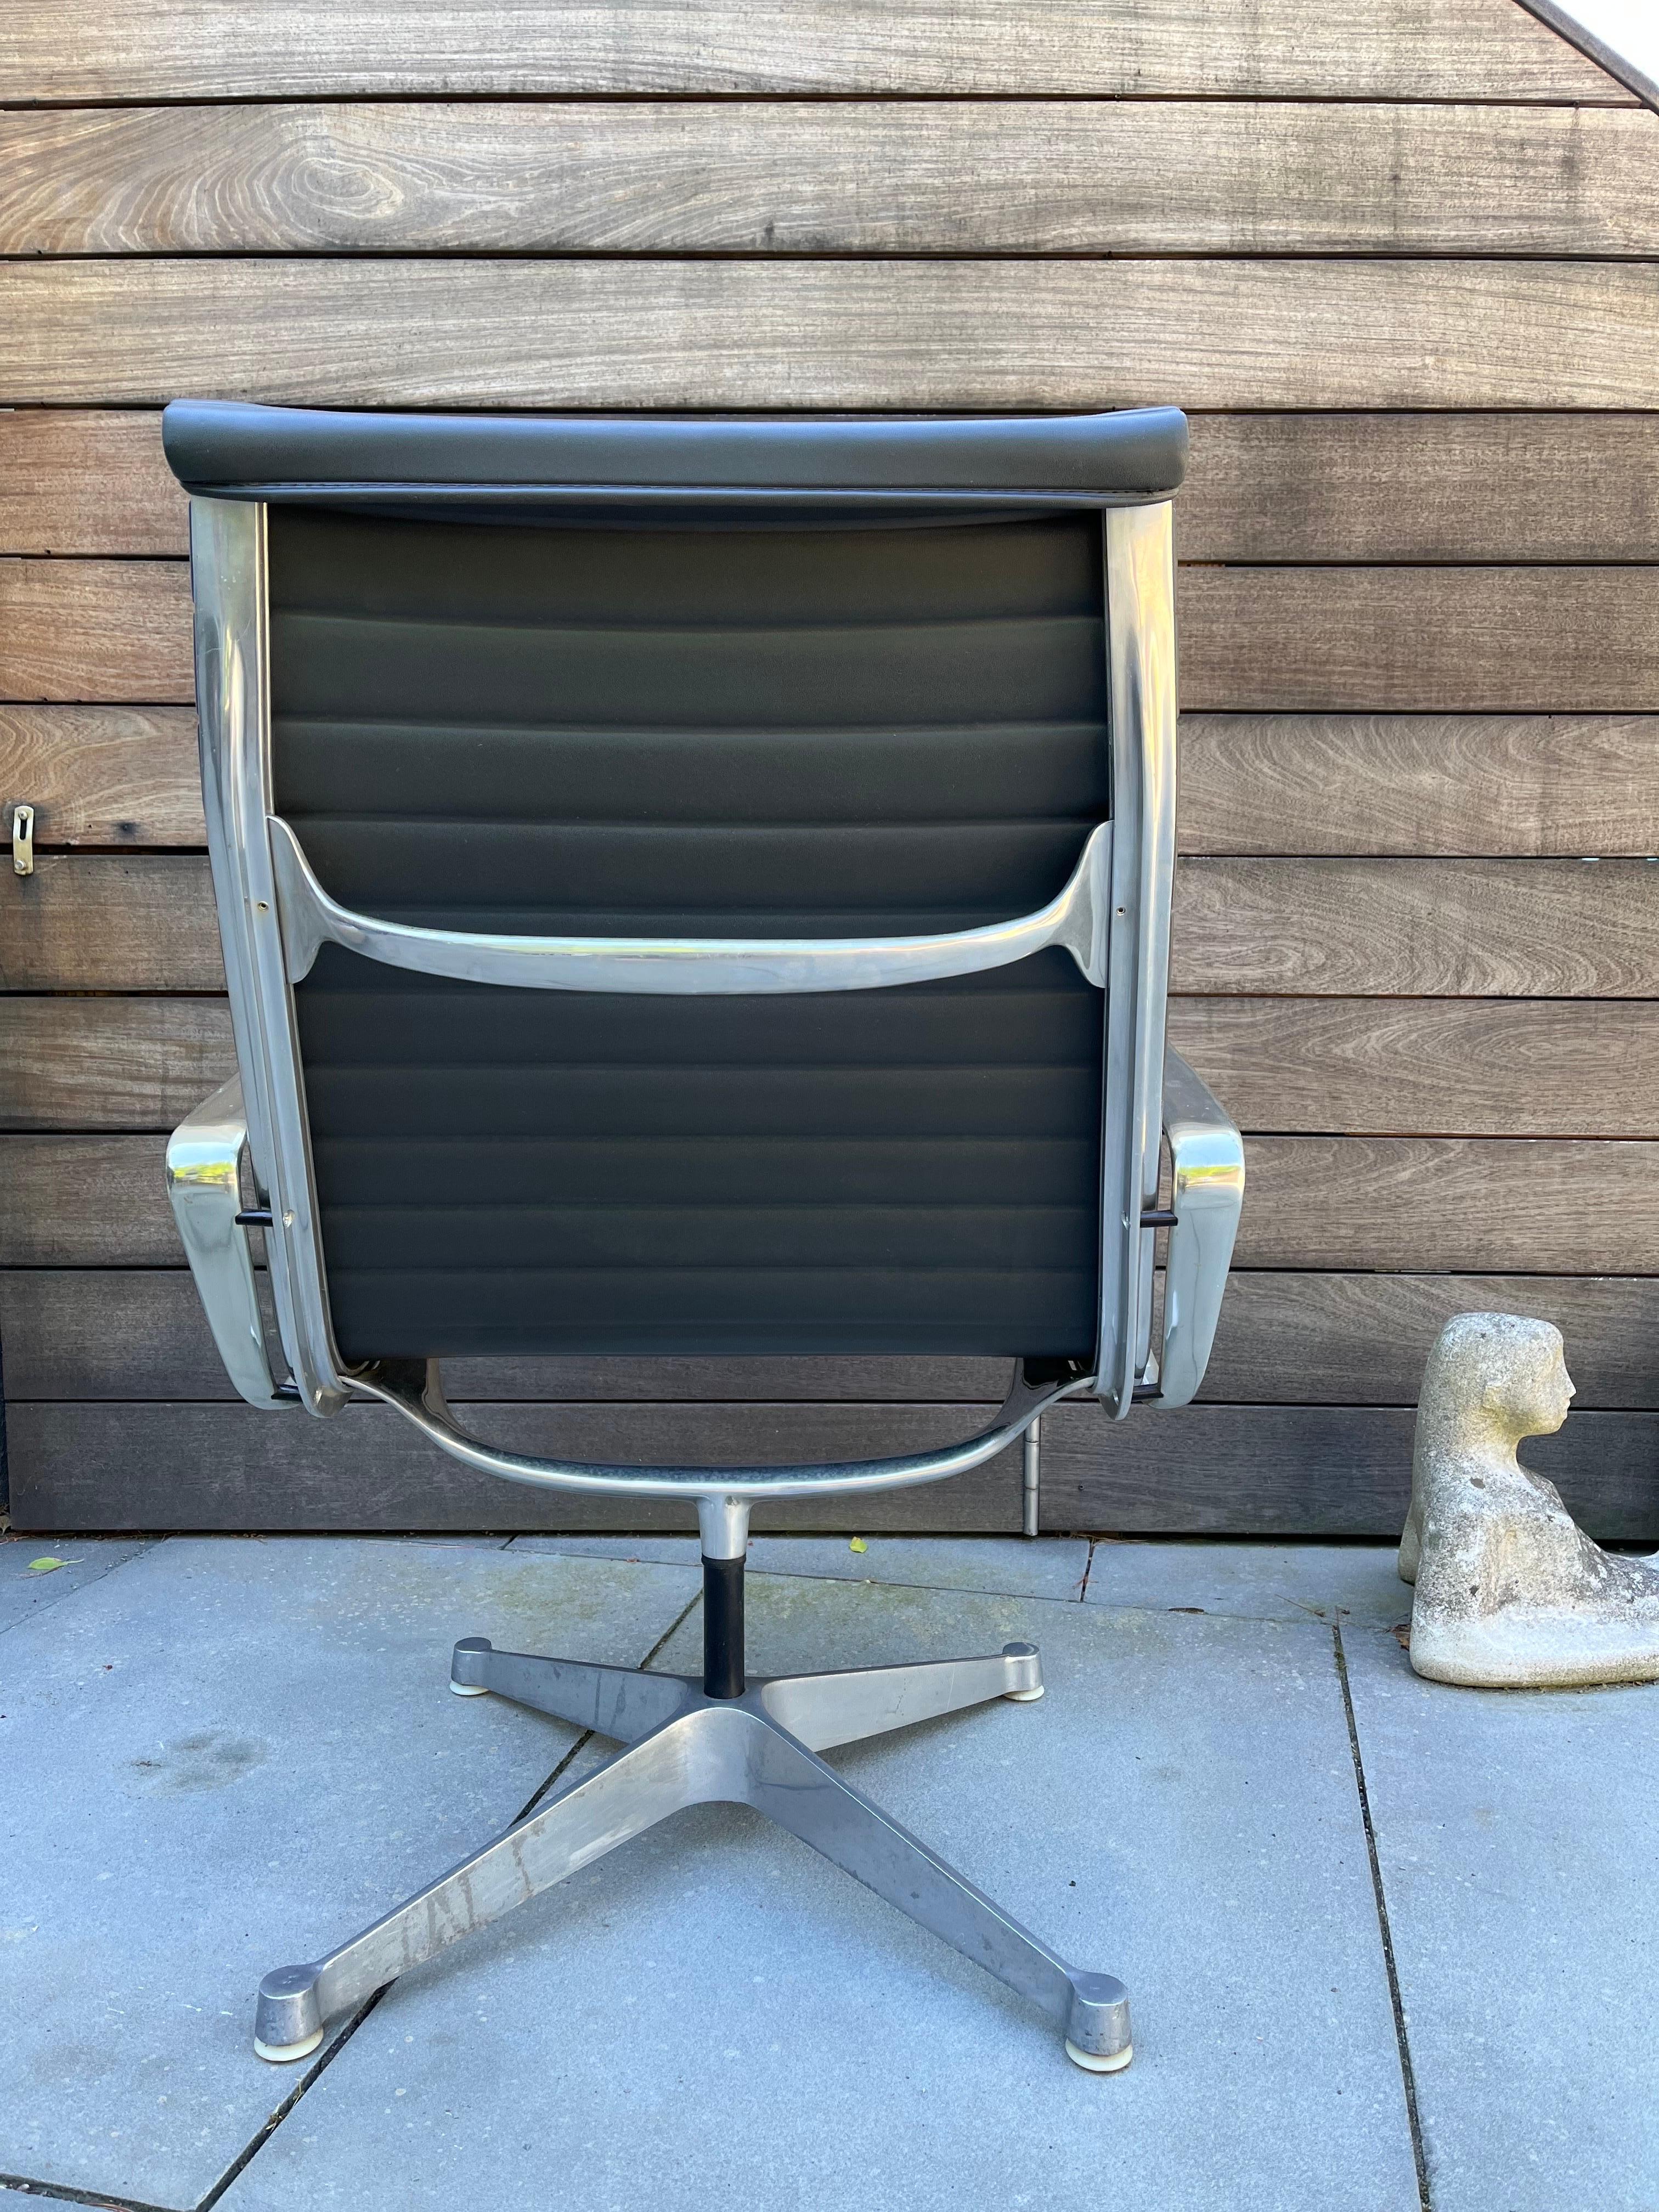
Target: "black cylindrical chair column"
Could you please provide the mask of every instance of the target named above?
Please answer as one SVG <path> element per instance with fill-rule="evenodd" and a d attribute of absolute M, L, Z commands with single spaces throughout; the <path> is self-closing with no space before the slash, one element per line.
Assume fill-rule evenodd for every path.
<path fill-rule="evenodd" d="M 744 1692 L 744 1559 L 741 1557 L 721 1560 L 703 1557 L 704 1687 L 707 1696 L 716 1698 L 737 1698 Z"/>

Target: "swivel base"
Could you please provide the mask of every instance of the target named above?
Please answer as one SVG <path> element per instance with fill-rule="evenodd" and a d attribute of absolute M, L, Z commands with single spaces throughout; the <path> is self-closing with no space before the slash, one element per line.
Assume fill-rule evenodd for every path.
<path fill-rule="evenodd" d="M 1091 2070 L 1119 2070 L 1131 2057 L 1127 1992 L 1115 1978 L 1074 1969 L 822 1761 L 818 1752 L 1000 1698 L 1026 1701 L 1042 1692 L 1036 1648 L 1012 1643 L 996 1656 L 743 1682 L 739 1662 L 704 1680 L 495 1650 L 485 1639 L 466 1638 L 454 1648 L 452 1687 L 495 1693 L 620 1741 L 625 1747 L 606 1765 L 544 1801 L 481 1850 L 319 1962 L 276 1970 L 261 1983 L 254 2030 L 258 2056 L 278 2064 L 305 2058 L 319 2047 L 327 2020 L 357 2007 L 387 1982 L 684 1808 L 717 1801 L 746 1804 L 769 1816 L 1039 2007 L 1065 2037 L 1066 2054 Z M 735 1694 L 710 1694 L 706 1681 L 733 1680 Z"/>

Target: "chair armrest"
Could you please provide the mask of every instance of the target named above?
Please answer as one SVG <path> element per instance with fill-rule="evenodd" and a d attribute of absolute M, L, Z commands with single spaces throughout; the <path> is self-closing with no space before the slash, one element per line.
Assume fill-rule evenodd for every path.
<path fill-rule="evenodd" d="M 173 1212 L 217 1350 L 233 1383 L 248 1403 L 266 1411 L 289 1408 L 300 1403 L 293 1385 L 279 1386 L 271 1370 L 246 1228 L 240 1223 L 240 1159 L 248 1135 L 240 1076 L 234 1076 L 185 1118 L 168 1140 L 166 1165 L 167 1190 Z"/>
<path fill-rule="evenodd" d="M 1243 1194 L 1244 1163 L 1241 1135 L 1208 1088 L 1179 1055 L 1169 1050 L 1164 1066 L 1163 1120 L 1172 1161 L 1172 1208 L 1176 1218 L 1170 1231 L 1166 1260 L 1163 1337 L 1158 1372 L 1158 1395 L 1149 1402 L 1165 1407 L 1186 1405 L 1194 1398 L 1205 1374 L 1225 1288 Z"/>

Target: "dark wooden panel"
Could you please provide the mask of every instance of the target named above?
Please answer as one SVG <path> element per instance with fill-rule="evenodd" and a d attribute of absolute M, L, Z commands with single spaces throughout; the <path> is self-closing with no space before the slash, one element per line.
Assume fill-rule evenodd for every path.
<path fill-rule="evenodd" d="M 1659 1268 L 1659 1146 L 1650 1142 L 1304 1136 L 1251 1139 L 1246 1142 L 1248 1187 L 1237 1253 L 1239 1265 L 1254 1267 L 1641 1274 Z"/>
<path fill-rule="evenodd" d="M 1190 713 L 1182 716 L 1179 741 L 1179 830 L 1182 850 L 1194 854 L 1638 855 L 1659 851 L 1659 715 L 1303 715 Z"/>
<path fill-rule="evenodd" d="M 563 1498 L 475 1474 L 439 1454 L 389 1409 L 356 1406 L 327 1423 L 227 1405 L 21 1404 L 10 1412 L 14 1525 L 23 1530 L 232 1529 L 690 1529 L 691 1510 L 676 1503 Z M 1045 1528 L 1087 1532 L 1396 1536 L 1408 1501 L 1413 1415 L 1406 1409 L 1213 1407 L 1162 1417 L 1144 1411 L 1116 1428 L 1090 1407 L 1061 1408 L 1045 1422 L 1042 1510 Z M 825 1408 L 657 1405 L 476 1407 L 478 1428 L 522 1449 L 580 1453 L 623 1449 L 702 1461 L 801 1450 L 872 1451 L 895 1443 L 914 1449 L 971 1429 L 982 1408 L 908 1406 Z M 1594 1535 L 1650 1540 L 1659 1533 L 1659 1498 L 1650 1478 L 1659 1414 L 1579 1413 L 1559 1436 L 1526 1444 L 1528 1461 L 1559 1484 L 1569 1505 Z M 1015 1530 L 1020 1512 L 1017 1450 L 963 1479 L 854 1500 L 835 1497 L 756 1511 L 757 1528 Z"/>
<path fill-rule="evenodd" d="M 158 416 L 34 409 L 0 415 L 0 554 L 182 555 L 188 550 L 188 501 L 164 461 Z M 0 149 L 5 146 L 8 127 L 23 118 L 0 115 Z M 17 173 L 8 173 L 9 190 Z"/>
<path fill-rule="evenodd" d="M 235 1057 L 228 1005 L 219 1000 L 64 998 L 0 998 L 0 1128 L 13 1130 L 135 1131 L 171 1128 L 234 1070 Z"/>
<path fill-rule="evenodd" d="M 1116 0 L 1036 0 L 1013 11 L 997 0 L 957 0 L 946 18 L 923 0 L 647 0 L 622 9 L 599 0 L 512 12 L 508 33 L 497 0 L 382 0 L 343 11 L 322 0 L 263 0 L 252 36 L 245 0 L 18 0 L 0 56 L 0 99 L 19 103 L 444 94 L 856 93 L 1296 95 L 1632 104 L 1626 88 L 1520 9 L 1474 0 L 1339 0 L 1312 12 L 1298 0 L 1171 9 Z"/>
<path fill-rule="evenodd" d="M 234 1400 L 210 1334 L 191 1278 L 183 1269 L 0 1270 L 0 1342 L 5 1348 L 7 1389 L 11 1399 Z M 453 1402 L 538 1401 L 772 1402 L 997 1402 L 1008 1383 L 1011 1362 L 955 1358 L 592 1358 L 446 1362 L 446 1390 Z"/>
<path fill-rule="evenodd" d="M 0 1137 L 0 1267 L 181 1267 L 183 1252 L 173 1230 L 164 1186 L 163 1139 L 160 1136 Z"/>
<path fill-rule="evenodd" d="M 1207 1399 L 1234 1402 L 1415 1404 L 1427 1355 L 1439 1328 L 1455 1314 L 1476 1310 L 1519 1313 L 1549 1320 L 1562 1330 L 1579 1408 L 1659 1408 L 1659 1277 L 1311 1273 L 1240 1271 L 1230 1283 L 1202 1395 Z"/>
<path fill-rule="evenodd" d="M 201 847 L 205 842 L 198 763 L 195 715 L 192 708 L 56 705 L 0 707 L 0 844 L 9 848 L 11 808 L 21 799 L 34 805 L 36 847 Z"/>
<path fill-rule="evenodd" d="M 1188 710 L 1526 711 L 1553 708 L 1643 714 L 1659 704 L 1659 564 L 1595 567 L 1185 567 L 1181 573 L 1182 697 Z M 15 699 L 187 702 L 193 696 L 188 574 L 182 562 L 0 560 L 0 690 Z"/>
<path fill-rule="evenodd" d="M 1659 1137 L 1659 1002 L 1186 998 L 1171 1001 L 1169 1035 L 1249 1131 L 1517 1136 Z M 234 1066 L 228 1008 L 217 1000 L 76 996 L 0 1000 L 0 1129 L 133 1131 L 170 1128 Z"/>
<path fill-rule="evenodd" d="M 223 991 L 224 979 L 206 857 L 46 855 L 27 878 L 0 868 L 0 988 L 15 991 L 93 990 Z"/>
<path fill-rule="evenodd" d="M 1221 1402 L 1413 1404 L 1436 1332 L 1452 1315 L 1474 1310 L 1522 1312 L 1554 1322 L 1565 1334 L 1579 1408 L 1659 1408 L 1659 1278 L 1303 1273 L 1239 1271 L 1229 1287 L 1203 1395 Z M 11 1400 L 234 1400 L 215 1349 L 190 1277 L 181 1269 L 0 1270 L 0 1332 Z M 612 1358 L 446 1362 L 446 1387 L 453 1402 L 531 1401 L 991 1401 L 1006 1385 L 1007 1361 L 947 1359 L 716 1359 Z"/>
<path fill-rule="evenodd" d="M 1060 102 L 317 105 L 19 112 L 0 117 L 0 166 L 9 179 L 0 238 L 3 253 L 489 251 L 919 253 L 983 252 L 1456 252 L 1616 256 L 1659 249 L 1659 124 L 1644 110 L 1437 106 L 1062 101 Z"/>
<path fill-rule="evenodd" d="M 1283 1136 L 1247 1139 L 1249 1184 L 1237 1255 L 1242 1267 L 1638 1274 L 1659 1272 L 1659 1143 L 1631 1140 Z M 0 1176 L 11 1202 L 0 1208 L 0 1267 L 173 1267 L 181 1260 L 162 1188 L 162 1137 L 14 1135 L 0 1139 Z"/>
<path fill-rule="evenodd" d="M 810 260 L 439 258 L 19 261 L 0 266 L 1 402 L 156 403 L 183 394 L 329 404 L 615 407 L 1093 408 L 1158 400 L 1206 409 L 1659 407 L 1659 295 L 1645 267 L 1599 262 L 1318 258 Z M 1600 696 L 1511 699 L 1487 704 L 1592 706 Z M 1208 697 L 1192 704 L 1294 705 L 1293 698 Z M 1364 696 L 1366 708 L 1412 702 Z"/>
<path fill-rule="evenodd" d="M 390 1408 L 356 1404 L 328 1421 L 229 1405 L 30 1403 L 9 1409 L 12 1524 L 20 1529 L 460 1529 L 695 1528 L 691 1502 L 583 1498 L 499 1480 L 447 1457 Z M 517 1450 L 593 1459 L 618 1456 L 685 1465 L 867 1456 L 940 1444 L 982 1426 L 987 1409 L 969 1405 L 726 1406 L 703 1404 L 477 1406 L 469 1418 L 478 1433 Z M 1021 1453 L 1018 1447 L 955 1480 L 850 1498 L 840 1495 L 756 1509 L 758 1529 L 1018 1531 L 1021 1516 Z"/>
<path fill-rule="evenodd" d="M 1119 1534 L 1228 1534 L 1247 1529 L 1251 1535 L 1397 1538 L 1409 1503 L 1413 1413 L 1402 1408 L 1214 1406 L 1138 1417 L 1115 1431 L 1097 1408 L 1060 1407 L 1043 1420 L 1041 1519 L 1047 1530 Z M 1659 1492 L 1651 1477 L 1659 1443 L 1659 1413 L 1576 1413 L 1557 1437 L 1530 1439 L 1521 1448 L 1527 1463 L 1557 1483 L 1575 1517 L 1598 1539 L 1651 1540 L 1659 1534 Z M 1409 1592 L 1401 1585 L 1401 1619 L 1409 1613 Z"/>
<path fill-rule="evenodd" d="M 1184 561 L 1635 562 L 1659 559 L 1659 415 L 1421 413 L 1200 416 L 1192 420 L 1192 461 L 1176 506 L 1177 553 Z M 185 554 L 186 502 L 163 461 L 156 413 L 34 409 L 0 416 L 0 554 Z M 84 116 L 12 117 L 13 122 L 123 127 L 118 111 Z M 994 111 L 969 106 L 913 112 L 969 120 Z M 1158 123 L 1164 109 L 1106 110 Z M 368 128 L 387 111 L 374 107 L 350 112 Z M 1340 130 L 1352 108 L 1320 109 Z M 462 114 L 518 116 L 522 111 L 466 109 Z M 1060 112 L 1085 118 L 1102 111 L 1082 106 Z"/>
<path fill-rule="evenodd" d="M 1659 567 L 1185 567 L 1180 580 L 1181 698 L 1189 710 L 1531 711 L 1554 709 L 1645 714 L 1659 707 Z"/>
<path fill-rule="evenodd" d="M 1209 859 L 1188 860 L 1176 871 L 1172 987 L 1181 993 L 1640 997 L 1653 991 L 1659 971 L 1659 865 L 1628 860 L 1602 862 Z M 0 987 L 12 990 L 219 991 L 223 972 L 205 858 L 161 855 L 46 855 L 27 879 L 0 870 Z"/>
<path fill-rule="evenodd" d="M 1659 1137 L 1659 1002 L 1461 1000 L 1202 998 L 1174 1000 L 1170 1007 L 1170 1039 L 1212 1087 L 1242 1128 L 1279 1133 L 1418 1133 L 1504 1137 Z"/>
<path fill-rule="evenodd" d="M 1601 861 L 1206 858 L 1187 860 L 1177 869 L 1173 921 L 1172 988 L 1181 992 L 1639 998 L 1652 994 L 1659 970 L 1659 863 L 1630 859 Z"/>
<path fill-rule="evenodd" d="M 1176 506 L 1176 550 L 1182 560 L 1211 562 L 1642 562 L 1659 558 L 1659 416 L 1560 414 L 1399 414 L 1200 416 L 1193 421 L 1190 470 Z M 1339 128 L 1350 111 L 1329 110 Z"/>
<path fill-rule="evenodd" d="M 1639 855 L 1659 850 L 1659 715 L 1291 715 L 1196 714 L 1182 716 L 1180 739 L 1180 842 L 1186 853 L 1245 854 Z M 201 846 L 204 841 L 192 709 L 52 705 L 0 707 L 0 805 L 27 797 L 36 806 L 38 845 Z"/>
<path fill-rule="evenodd" d="M 191 599 L 187 568 L 180 562 L 0 558 L 0 697 L 9 700 L 188 701 L 192 696 Z"/>

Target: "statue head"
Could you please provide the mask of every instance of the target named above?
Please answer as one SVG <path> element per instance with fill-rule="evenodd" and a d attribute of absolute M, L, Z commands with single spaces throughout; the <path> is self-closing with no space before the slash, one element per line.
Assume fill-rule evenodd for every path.
<path fill-rule="evenodd" d="M 1564 1425 L 1575 1391 L 1565 1366 L 1563 1338 L 1555 1325 L 1536 1318 L 1490 1312 L 1456 1315 L 1443 1329 L 1428 1358 L 1419 1405 L 1420 1412 L 1453 1426 L 1468 1424 L 1514 1443 L 1528 1436 L 1553 1433 Z"/>

